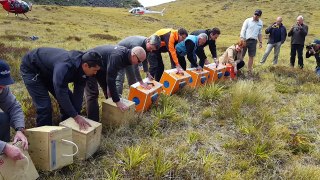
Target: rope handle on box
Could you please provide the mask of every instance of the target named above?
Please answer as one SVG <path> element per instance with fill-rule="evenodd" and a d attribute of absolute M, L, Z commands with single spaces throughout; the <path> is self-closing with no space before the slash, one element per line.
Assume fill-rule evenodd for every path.
<path fill-rule="evenodd" d="M 62 156 L 68 157 L 73 156 L 77 154 L 79 149 L 78 150 L 78 146 L 73 142 L 68 140 L 62 139 L 61 140 L 61 141 L 72 144 L 72 145 L 76 147 L 76 152 L 72 154 L 62 154 Z"/>

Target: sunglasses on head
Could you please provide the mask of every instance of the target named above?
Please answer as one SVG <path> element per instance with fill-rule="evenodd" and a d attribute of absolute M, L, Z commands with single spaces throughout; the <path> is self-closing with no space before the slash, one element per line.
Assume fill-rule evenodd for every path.
<path fill-rule="evenodd" d="M 139 58 L 135 52 L 132 53 L 137 57 L 138 63 L 141 63 L 142 62 Z"/>

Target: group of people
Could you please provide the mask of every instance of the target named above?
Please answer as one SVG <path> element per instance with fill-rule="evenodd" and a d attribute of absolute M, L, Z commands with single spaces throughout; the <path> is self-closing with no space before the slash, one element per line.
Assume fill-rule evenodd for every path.
<path fill-rule="evenodd" d="M 254 16 L 245 20 L 242 27 L 239 41 L 230 46 L 218 59 L 216 49 L 216 40 L 222 32 L 217 28 L 202 30 L 197 30 L 189 34 L 186 29 L 161 29 L 149 37 L 139 36 L 131 36 L 122 40 L 116 45 L 103 45 L 88 50 L 84 52 L 75 50 L 69 51 L 57 48 L 39 48 L 29 51 L 22 59 L 20 71 L 24 83 L 31 97 L 37 113 L 36 120 L 36 126 L 52 125 L 52 111 L 50 94 L 58 101 L 62 120 L 72 117 L 79 125 L 80 130 L 87 129 L 90 125 L 80 114 L 84 96 L 87 107 L 87 117 L 92 120 L 99 121 L 99 110 L 98 99 L 100 86 L 105 97 L 111 97 L 121 111 L 125 111 L 129 108 L 120 101 L 123 90 L 124 79 L 126 75 L 130 86 L 138 81 L 142 87 L 148 89 L 148 85 L 142 81 L 138 64 L 142 64 L 147 77 L 159 81 L 164 71 L 164 62 L 161 53 L 169 53 L 171 68 L 176 68 L 178 72 L 187 69 L 186 56 L 192 67 L 201 70 L 205 64 L 211 63 L 205 54 L 204 47 L 208 45 L 210 50 L 213 61 L 217 64 L 232 63 L 235 73 L 245 65 L 243 60 L 247 50 L 249 55 L 248 68 L 249 74 L 252 70 L 253 60 L 256 54 L 257 41 L 262 48 L 262 30 L 263 24 L 260 18 L 262 14 L 262 10 L 255 10 Z M 28 149 L 28 142 L 23 133 L 25 127 L 23 113 L 20 105 L 8 87 L 14 82 L 10 75 L 10 68 L 4 60 L 0 60 L 0 108 L 4 111 L 0 113 L 0 152 L 4 153 L 9 157 L 15 159 L 22 159 L 23 155 L 17 147 L 7 143 L 10 139 L 10 126 L 16 130 L 14 141 L 22 141 L 24 149 Z M 296 25 L 292 26 L 288 34 L 292 39 L 290 63 L 293 67 L 297 50 L 299 67 L 303 69 L 303 61 L 302 54 L 305 38 L 309 29 L 303 22 L 303 16 L 298 16 Z M 274 48 L 275 55 L 273 63 L 277 65 L 280 48 L 287 36 L 286 28 L 282 25 L 282 18 L 278 16 L 277 21 L 266 29 L 266 34 L 270 34 L 267 49 L 260 63 L 264 63 L 272 48 Z M 311 46 L 307 56 L 315 55 L 317 59 L 317 66 L 320 72 L 320 41 L 316 41 L 317 46 Z M 73 83 L 73 90 L 69 89 L 68 83 Z"/>

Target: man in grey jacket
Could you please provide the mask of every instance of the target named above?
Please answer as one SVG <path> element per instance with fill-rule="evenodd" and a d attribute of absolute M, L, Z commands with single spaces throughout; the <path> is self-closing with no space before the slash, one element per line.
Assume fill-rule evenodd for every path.
<path fill-rule="evenodd" d="M 19 160 L 24 158 L 24 156 L 20 150 L 20 149 L 13 145 L 6 143 L 10 141 L 10 126 L 14 128 L 16 132 L 13 143 L 16 143 L 17 141 L 21 141 L 24 149 L 28 149 L 28 143 L 27 139 L 23 133 L 25 127 L 24 116 L 21 106 L 9 89 L 9 85 L 13 84 L 14 82 L 10 75 L 10 68 L 8 64 L 4 61 L 0 59 L 0 110 L 1 108 L 0 115 L 0 153 L 4 153 L 10 158 L 15 160 Z"/>
<path fill-rule="evenodd" d="M 288 33 L 288 36 L 291 37 L 291 44 L 290 63 L 291 67 L 294 67 L 295 62 L 296 52 L 298 55 L 298 64 L 300 69 L 303 69 L 304 64 L 303 63 L 303 51 L 305 39 L 308 33 L 308 27 L 305 23 L 304 25 L 303 15 L 302 17 L 301 15 L 297 17 L 297 23 L 293 25 Z"/>
<path fill-rule="evenodd" d="M 153 51 L 158 50 L 161 44 L 161 40 L 159 36 L 155 35 L 153 35 L 148 38 L 143 36 L 130 36 L 124 39 L 118 43 L 118 45 L 126 47 L 126 48 L 131 49 L 138 46 L 142 47 L 146 52 L 148 58 L 148 53 Z M 140 65 L 136 64 L 134 65 L 128 66 L 123 69 L 119 71 L 116 79 L 116 83 L 117 91 L 121 96 L 123 91 L 123 87 L 125 72 L 126 74 L 129 86 L 137 82 L 140 82 L 140 85 L 145 88 L 149 88 L 146 83 L 143 82 L 139 71 L 139 66 Z M 153 78 L 150 74 L 148 68 L 148 61 L 143 61 L 143 64 L 142 62 L 144 72 L 146 72 L 148 78 Z"/>

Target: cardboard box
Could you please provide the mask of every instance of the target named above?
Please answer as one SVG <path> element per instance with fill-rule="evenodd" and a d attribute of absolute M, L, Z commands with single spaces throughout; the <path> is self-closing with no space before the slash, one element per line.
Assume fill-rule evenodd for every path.
<path fill-rule="evenodd" d="M 226 70 L 224 75 L 225 79 L 235 79 L 237 77 L 235 72 L 234 71 L 234 66 L 231 65 L 233 64 L 227 63 L 226 66 Z"/>
<path fill-rule="evenodd" d="M 18 147 L 19 147 L 25 156 L 25 158 L 21 160 L 17 160 L 17 161 L 10 158 L 9 158 L 5 155 L 4 154 L 0 155 L 0 180 L 36 180 L 39 176 L 39 175 L 27 151 L 22 150 L 22 147 L 20 142 L 19 142 L 14 145 Z"/>
<path fill-rule="evenodd" d="M 197 71 L 196 68 L 189 68 L 185 71 L 191 75 L 191 78 L 189 80 L 189 85 L 192 87 L 197 87 L 202 86 L 206 84 L 209 78 L 209 71 L 208 71 L 204 69 L 201 71 Z"/>
<path fill-rule="evenodd" d="M 135 103 L 132 101 L 124 99 L 121 98 L 121 100 L 124 104 L 128 106 L 129 108 L 127 111 L 123 112 L 120 110 L 112 100 L 113 99 L 109 98 L 102 101 L 102 118 L 101 123 L 104 125 L 112 127 L 118 127 L 118 126 L 131 124 L 132 120 L 133 120 L 135 111 Z"/>
<path fill-rule="evenodd" d="M 25 132 L 29 142 L 29 153 L 37 169 L 48 171 L 56 170 L 65 166 L 73 163 L 73 156 L 75 155 L 73 152 L 73 146 L 76 144 L 72 144 L 72 129 L 64 127 L 58 126 L 44 126 L 28 129 Z"/>
<path fill-rule="evenodd" d="M 93 155 L 98 149 L 101 141 L 102 125 L 101 123 L 97 122 L 87 119 L 86 120 L 90 123 L 91 127 L 90 128 L 89 126 L 87 130 L 81 130 L 80 132 L 79 126 L 72 117 L 67 119 L 59 124 L 61 126 L 67 127 L 72 129 L 72 136 L 73 142 L 77 144 L 79 149 L 79 151 L 76 155 L 75 157 L 83 160 L 87 159 Z"/>
<path fill-rule="evenodd" d="M 185 71 L 182 72 L 184 73 L 178 74 L 176 69 L 171 69 L 169 70 L 165 70 L 161 78 L 160 83 L 163 84 L 163 90 L 165 94 L 170 95 L 174 94 L 175 93 L 179 90 L 181 89 L 189 83 L 189 79 L 192 77 Z"/>
<path fill-rule="evenodd" d="M 141 112 L 143 112 L 147 110 L 151 107 L 152 104 L 157 104 L 159 96 L 162 91 L 162 84 L 154 80 L 150 81 L 148 80 L 150 79 L 146 78 L 143 81 L 143 82 L 148 83 L 151 88 L 150 90 L 144 88 L 140 86 L 140 83 L 138 82 L 130 86 L 130 90 L 128 99 L 134 102 L 135 102 L 136 107 L 136 111 Z"/>

